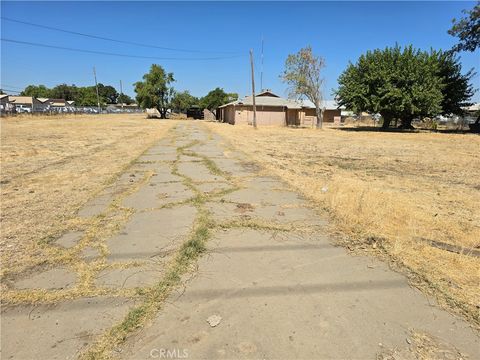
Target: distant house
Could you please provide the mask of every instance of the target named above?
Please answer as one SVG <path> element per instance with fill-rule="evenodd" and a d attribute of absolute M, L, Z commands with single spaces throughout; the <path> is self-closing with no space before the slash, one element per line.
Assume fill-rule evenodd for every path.
<path fill-rule="evenodd" d="M 68 103 L 65 99 L 49 99 L 50 106 L 53 108 L 62 108 L 70 105 Z"/>
<path fill-rule="evenodd" d="M 48 99 L 44 99 L 45 101 L 32 97 L 28 96 L 9 96 L 10 101 L 16 108 L 18 112 L 34 112 L 43 111 L 48 108 Z"/>
<path fill-rule="evenodd" d="M 316 110 L 314 104 L 308 101 L 299 101 L 282 98 L 268 90 L 266 90 L 255 96 L 257 119 L 257 125 L 262 126 L 311 126 L 315 123 L 316 115 Z M 253 120 L 253 105 L 252 96 L 246 96 L 244 99 L 231 102 L 220 106 L 217 110 L 217 120 L 234 124 L 251 124 Z M 325 101 L 322 106 L 325 109 L 324 114 L 324 122 L 333 122 L 336 118 L 340 119 L 341 111 L 334 101 Z"/>
<path fill-rule="evenodd" d="M 10 96 L 6 94 L 1 94 L 0 97 L 0 109 L 1 113 L 9 113 L 13 111 L 14 107 L 14 106 L 10 99 Z"/>

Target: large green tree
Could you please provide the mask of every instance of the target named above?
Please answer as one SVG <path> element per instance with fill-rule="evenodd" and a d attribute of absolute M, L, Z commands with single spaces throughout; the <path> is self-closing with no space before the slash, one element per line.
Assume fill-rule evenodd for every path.
<path fill-rule="evenodd" d="M 480 47 L 480 2 L 477 2 L 473 9 L 469 10 L 463 10 L 463 12 L 466 16 L 458 20 L 454 19 L 452 20 L 453 24 L 452 28 L 447 32 L 453 36 L 458 37 L 459 43 L 454 46 L 452 50 L 457 51 L 468 51 L 472 52 Z"/>
<path fill-rule="evenodd" d="M 199 99 L 191 95 L 187 89 L 186 91 L 180 92 L 176 92 L 172 99 L 172 109 L 177 112 L 186 112 L 191 106 L 195 105 L 199 105 Z"/>
<path fill-rule="evenodd" d="M 383 127 L 387 129 L 393 119 L 401 120 L 401 128 L 411 128 L 412 120 L 417 117 L 433 116 L 442 113 L 442 104 L 444 100 L 444 90 L 446 86 L 446 76 L 441 76 L 442 71 L 446 71 L 453 65 L 460 65 L 450 58 L 445 57 L 443 53 L 429 53 L 415 49 L 411 46 L 402 49 L 398 46 L 370 51 L 360 57 L 356 64 L 350 64 L 338 79 L 339 87 L 336 93 L 338 103 L 356 112 L 365 111 L 372 113 L 381 113 L 383 120 Z M 469 95 L 464 93 L 457 98 L 465 100 Z M 455 108 L 459 103 L 449 104 L 449 108 Z M 448 78 L 454 82 L 453 76 Z"/>
<path fill-rule="evenodd" d="M 210 110 L 214 114 L 216 115 L 216 111 L 218 107 L 229 102 L 234 101 L 238 99 L 238 93 L 227 93 L 221 88 L 218 87 L 211 91 L 205 96 L 200 100 L 200 107 Z"/>
<path fill-rule="evenodd" d="M 290 97 L 297 98 L 306 97 L 316 105 L 317 127 L 321 129 L 323 122 L 323 110 L 321 107 L 323 98 L 322 87 L 324 80 L 321 73 L 325 65 L 325 61 L 322 57 L 314 55 L 310 46 L 301 49 L 298 53 L 289 55 L 286 60 L 284 73 L 281 77 L 283 81 L 289 85 Z"/>
<path fill-rule="evenodd" d="M 171 107 L 171 101 L 175 91 L 171 85 L 175 81 L 172 73 L 167 73 L 160 65 L 152 64 L 150 71 L 143 76 L 143 81 L 139 81 L 134 84 L 135 88 L 137 102 L 143 109 L 150 108 L 155 108 L 161 113 L 161 118 L 166 119 L 167 110 Z"/>

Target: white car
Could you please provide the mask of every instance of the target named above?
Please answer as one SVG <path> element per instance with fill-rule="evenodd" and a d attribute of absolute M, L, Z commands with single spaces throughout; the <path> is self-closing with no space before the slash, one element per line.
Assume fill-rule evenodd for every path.
<path fill-rule="evenodd" d="M 19 113 L 31 113 L 32 109 L 30 107 L 23 105 L 15 105 L 16 109 L 16 112 Z"/>

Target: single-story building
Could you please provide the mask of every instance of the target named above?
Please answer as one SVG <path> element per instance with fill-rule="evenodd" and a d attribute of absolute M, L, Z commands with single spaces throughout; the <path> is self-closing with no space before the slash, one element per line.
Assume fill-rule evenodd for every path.
<path fill-rule="evenodd" d="M 10 96 L 6 94 L 1 94 L 0 97 L 0 112 L 3 113 L 12 113 L 15 108 L 15 107 L 11 101 L 10 98 Z"/>
<path fill-rule="evenodd" d="M 257 119 L 257 126 L 291 126 L 312 126 L 315 124 L 316 114 L 315 106 L 309 101 L 300 101 L 282 98 L 268 90 L 266 90 L 255 96 Z M 246 96 L 244 99 L 231 102 L 220 106 L 217 110 L 217 120 L 234 124 L 251 124 L 253 120 L 253 105 L 252 96 Z M 333 102 L 325 101 L 323 105 L 324 109 L 324 122 L 333 122 L 336 118 L 340 119 L 341 111 Z"/>
<path fill-rule="evenodd" d="M 38 99 L 34 97 L 28 96 L 9 96 L 10 101 L 17 109 L 17 111 L 20 110 L 24 112 L 34 112 L 43 111 L 48 108 L 49 104 L 49 100 L 42 98 Z"/>

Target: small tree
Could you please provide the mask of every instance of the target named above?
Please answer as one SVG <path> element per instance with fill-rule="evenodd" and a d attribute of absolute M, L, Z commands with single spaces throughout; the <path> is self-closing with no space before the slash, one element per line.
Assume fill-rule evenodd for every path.
<path fill-rule="evenodd" d="M 170 84 L 174 82 L 173 73 L 166 73 L 164 69 L 159 65 L 153 64 L 150 69 L 150 72 L 143 76 L 143 81 L 139 81 L 134 84 L 135 88 L 137 102 L 143 109 L 150 108 L 155 108 L 160 112 L 162 120 L 166 118 L 167 111 L 171 106 L 171 100 L 174 94 L 174 89 Z"/>
<path fill-rule="evenodd" d="M 234 93 L 227 93 L 221 88 L 216 88 L 209 92 L 206 96 L 200 99 L 200 106 L 204 108 L 210 110 L 216 117 L 216 111 L 218 107 L 229 102 L 234 101 L 238 99 L 238 94 Z"/>
<path fill-rule="evenodd" d="M 462 51 L 468 51 L 472 52 L 480 47 L 480 2 L 478 2 L 471 11 L 463 10 L 463 13 L 467 15 L 459 20 L 454 19 L 452 20 L 453 24 L 452 28 L 447 32 L 451 35 L 459 38 L 459 43 L 454 46 L 452 50 L 457 52 Z"/>
<path fill-rule="evenodd" d="M 181 92 L 176 92 L 172 99 L 172 109 L 173 109 L 178 112 L 186 112 L 191 106 L 200 104 L 199 103 L 199 99 L 193 96 L 188 92 L 190 91 L 185 91 Z"/>
<path fill-rule="evenodd" d="M 281 77 L 290 87 L 289 97 L 296 98 L 300 98 L 305 97 L 314 103 L 316 108 L 317 128 L 322 128 L 323 122 L 323 108 L 321 108 L 323 98 L 322 87 L 324 80 L 321 75 L 321 71 L 325 66 L 325 61 L 322 57 L 316 56 L 312 53 L 312 48 L 309 46 L 301 49 L 298 53 L 289 55 L 286 60 L 284 73 Z"/>

